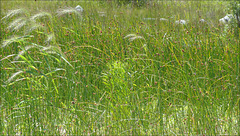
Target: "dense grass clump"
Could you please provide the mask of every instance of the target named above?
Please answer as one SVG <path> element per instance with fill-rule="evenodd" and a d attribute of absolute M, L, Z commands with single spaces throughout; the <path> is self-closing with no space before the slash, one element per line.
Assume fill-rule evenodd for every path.
<path fill-rule="evenodd" d="M 0 61 L 1 117 L 1 135 L 8 135 L 105 135 L 183 135 L 187 134 L 194 135 L 239 135 L 239 91 L 240 87 L 239 76 L 240 56 L 239 35 L 235 35 L 239 30 L 236 23 L 229 25 L 219 23 L 218 20 L 226 15 L 228 2 L 188 1 L 154 1 L 148 2 L 140 8 L 130 4 L 120 6 L 113 1 L 108 2 L 46 1 L 11 2 L 1 1 L 1 36 Z M 74 8 L 79 4 L 84 10 L 80 12 Z"/>

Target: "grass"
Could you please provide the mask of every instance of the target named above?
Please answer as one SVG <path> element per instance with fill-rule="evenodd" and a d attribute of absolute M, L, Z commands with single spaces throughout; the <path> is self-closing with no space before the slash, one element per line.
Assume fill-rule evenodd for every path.
<path fill-rule="evenodd" d="M 119 7 L 113 2 L 85 2 L 71 1 L 67 2 L 59 1 L 52 2 L 48 1 L 25 2 L 17 1 L 7 2 L 1 0 L 1 46 L 0 51 L 1 87 L 1 125 L 0 129 L 2 135 L 129 135 L 239 135 L 239 129 L 239 48 L 239 37 L 236 33 L 239 29 L 219 24 L 218 20 L 226 15 L 228 2 L 191 1 L 187 2 L 166 1 L 152 2 L 141 8 L 133 7 L 129 5 Z M 80 5 L 85 9 L 83 13 L 76 12 L 73 7 Z M 181 19 L 187 20 L 188 24 L 184 25 L 174 23 Z M 204 18 L 207 22 L 199 22 Z M 165 22 L 159 18 L 166 18 Z"/>

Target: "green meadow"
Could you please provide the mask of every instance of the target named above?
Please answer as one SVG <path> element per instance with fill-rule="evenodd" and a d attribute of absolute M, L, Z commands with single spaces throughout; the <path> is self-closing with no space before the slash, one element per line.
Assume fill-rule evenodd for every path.
<path fill-rule="evenodd" d="M 240 29 L 236 25 L 236 21 L 229 24 L 220 23 L 219 19 L 231 13 L 230 3 L 218 1 L 150 1 L 141 7 L 130 4 L 120 5 L 113 1 L 104 2 L 100 1 L 13 1 L 1 1 L 1 17 L 0 31 L 1 35 L 0 52 L 0 135 L 240 135 L 240 112 L 239 107 L 240 93 L 240 52 L 239 35 Z M 85 10 L 81 13 L 75 9 L 78 4 Z M 187 23 L 179 23 L 181 19 Z"/>

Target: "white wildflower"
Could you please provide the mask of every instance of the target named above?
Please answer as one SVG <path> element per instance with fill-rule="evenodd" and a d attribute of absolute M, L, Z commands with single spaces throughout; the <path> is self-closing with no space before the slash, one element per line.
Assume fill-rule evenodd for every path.
<path fill-rule="evenodd" d="M 219 19 L 219 22 L 223 24 L 226 24 L 227 23 L 225 19 L 224 18 L 220 18 L 222 19 Z"/>
<path fill-rule="evenodd" d="M 78 4 L 75 8 L 77 11 L 82 12 L 83 12 L 83 8 L 79 5 Z"/>
<path fill-rule="evenodd" d="M 220 23 L 226 24 L 230 22 L 234 17 L 232 14 L 227 14 L 226 16 L 220 19 L 219 20 Z"/>
<path fill-rule="evenodd" d="M 174 22 L 177 24 L 183 24 L 183 25 L 187 24 L 187 21 L 183 20 L 178 20 Z"/>
<path fill-rule="evenodd" d="M 200 22 L 205 22 L 205 20 L 204 19 L 200 19 Z"/>

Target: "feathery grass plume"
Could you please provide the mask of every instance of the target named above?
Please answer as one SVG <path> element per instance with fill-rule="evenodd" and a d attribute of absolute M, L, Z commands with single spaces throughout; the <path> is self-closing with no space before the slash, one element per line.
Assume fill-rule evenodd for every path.
<path fill-rule="evenodd" d="M 34 15 L 30 17 L 30 14 L 29 17 L 26 13 L 25 15 L 26 16 L 22 17 L 21 16 L 16 19 L 15 19 L 8 25 L 7 29 L 12 30 L 10 31 L 15 31 L 19 30 L 24 26 L 26 26 L 26 28 L 24 32 L 26 33 L 24 34 L 28 34 L 35 30 L 39 28 L 43 28 L 45 27 L 37 23 L 37 19 L 39 21 L 38 19 L 45 18 L 49 18 L 50 21 L 52 21 L 52 15 L 50 13 L 46 12 L 41 12 L 43 13 L 39 13 Z M 26 12 L 27 14 L 27 11 L 25 11 Z"/>
<path fill-rule="evenodd" d="M 10 83 L 16 76 L 22 73 L 23 73 L 23 71 L 19 71 L 15 73 L 6 81 L 6 83 Z"/>
<path fill-rule="evenodd" d="M 61 49 L 56 46 L 50 45 L 48 47 L 44 47 L 43 50 L 45 53 L 53 54 L 57 54 L 58 55 L 67 63 L 73 68 L 74 68 L 66 58 L 67 58 L 63 52 L 62 53 Z"/>
<path fill-rule="evenodd" d="M 48 46 L 43 48 L 43 51 L 52 51 L 56 53 L 62 54 L 62 52 L 58 47 L 51 45 Z"/>
<path fill-rule="evenodd" d="M 66 73 L 66 69 L 60 68 L 56 68 L 56 69 L 45 74 L 46 76 L 57 72 L 60 71 L 65 71 Z M 65 78 L 67 79 L 66 76 Z"/>
<path fill-rule="evenodd" d="M 164 18 L 160 18 L 160 21 L 168 21 L 168 19 Z"/>
<path fill-rule="evenodd" d="M 62 16 L 68 14 L 73 13 L 77 15 L 81 16 L 81 13 L 74 8 L 68 7 L 70 8 L 61 9 L 57 10 L 57 16 Z"/>
<path fill-rule="evenodd" d="M 138 39 L 142 39 L 146 40 L 141 36 L 137 36 L 129 38 L 129 41 L 132 41 Z"/>
<path fill-rule="evenodd" d="M 141 39 L 145 40 L 146 39 L 141 36 L 137 36 L 136 34 L 129 34 L 123 38 L 125 39 L 129 38 L 129 41 L 132 42 L 132 41 L 137 39 Z"/>
<path fill-rule="evenodd" d="M 143 18 L 143 20 L 156 20 L 156 18 Z"/>
<path fill-rule="evenodd" d="M 131 37 L 135 37 L 137 35 L 135 34 L 128 34 L 128 35 L 123 38 L 125 39 Z"/>
<path fill-rule="evenodd" d="M 10 55 L 9 55 L 1 59 L 0 61 L 2 61 L 16 55 L 17 54 L 12 54 Z"/>
<path fill-rule="evenodd" d="M 8 27 L 6 28 L 12 31 L 15 31 L 20 29 L 25 25 L 27 24 L 27 18 L 26 17 L 23 17 L 19 18 L 10 23 Z"/>
<path fill-rule="evenodd" d="M 24 36 L 14 36 L 11 38 L 4 40 L 1 47 L 3 48 L 13 43 L 18 42 L 22 42 L 28 39 L 34 37 L 31 35 L 28 35 Z"/>
<path fill-rule="evenodd" d="M 57 55 L 59 53 L 53 50 L 48 50 L 46 51 L 45 52 L 45 53 L 52 54 L 56 54 Z"/>
<path fill-rule="evenodd" d="M 28 29 L 26 30 L 25 34 L 28 34 L 38 29 L 43 29 L 45 26 L 35 23 L 30 23 L 30 25 Z"/>
<path fill-rule="evenodd" d="M 26 51 L 35 47 L 36 49 L 36 46 L 30 45 L 31 46 L 27 46 L 23 49 L 25 50 L 20 51 L 16 57 L 15 56 L 14 60 L 18 60 L 20 57 L 20 55 L 23 55 Z"/>
<path fill-rule="evenodd" d="M 21 14 L 26 15 L 27 11 L 24 9 L 15 9 L 17 10 L 12 10 L 8 12 L 6 16 L 1 19 L 2 20 L 12 18 L 13 16 Z"/>
<path fill-rule="evenodd" d="M 45 41 L 46 43 L 55 42 L 55 36 L 52 32 L 51 34 L 47 35 L 47 40 Z"/>
<path fill-rule="evenodd" d="M 45 18 L 49 18 L 50 21 L 52 21 L 52 15 L 50 13 L 46 12 L 40 12 L 40 13 L 33 15 L 30 19 L 31 21 L 35 21 L 35 23 L 37 19 Z"/>

